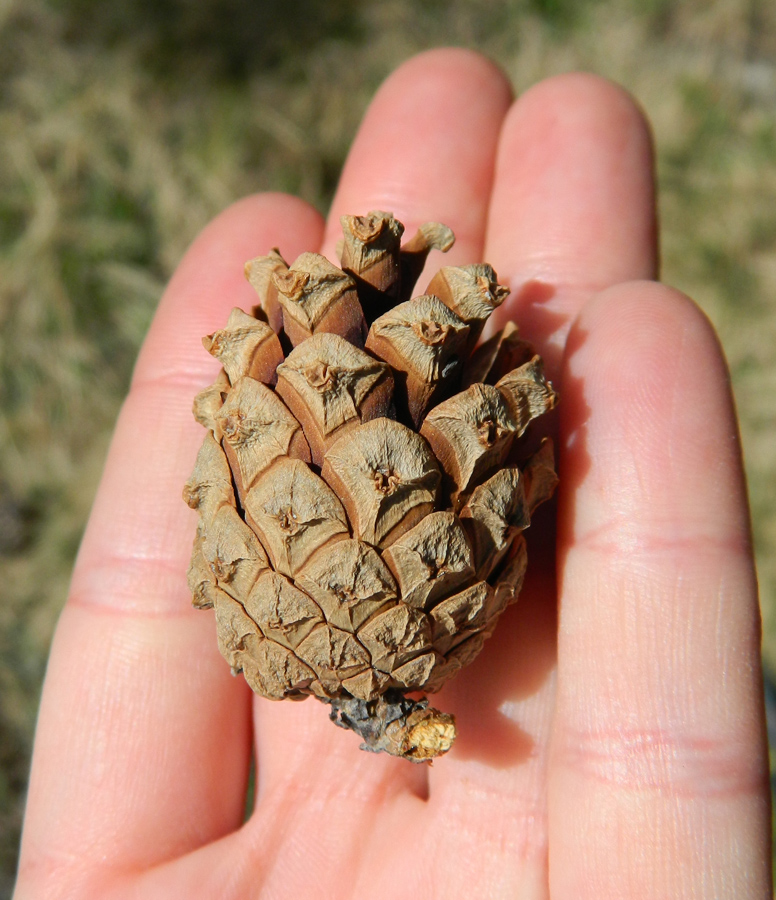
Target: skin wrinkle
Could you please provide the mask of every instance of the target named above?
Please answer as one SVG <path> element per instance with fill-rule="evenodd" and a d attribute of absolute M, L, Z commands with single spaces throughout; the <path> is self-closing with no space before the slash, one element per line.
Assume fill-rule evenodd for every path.
<path fill-rule="evenodd" d="M 691 422 L 679 415 L 676 407 L 677 387 L 683 380 L 683 373 L 679 369 L 673 378 L 667 374 L 655 387 L 663 396 L 650 397 L 636 379 L 634 392 L 635 402 L 622 412 L 625 419 L 623 426 L 632 423 L 631 428 L 619 427 L 617 435 L 611 435 L 606 446 L 595 446 L 596 458 L 603 457 L 599 470 L 613 476 L 615 485 L 622 483 L 621 497 L 610 491 L 606 501 L 636 503 L 640 501 L 645 508 L 667 504 L 674 510 L 676 495 L 686 499 L 683 507 L 674 513 L 688 526 L 687 512 L 693 508 L 694 496 L 698 496 L 704 507 L 699 510 L 708 521 L 702 527 L 707 530 L 712 526 L 735 532 L 736 521 L 719 515 L 709 519 L 706 510 L 710 504 L 708 485 L 719 497 L 720 512 L 734 509 L 737 485 L 725 487 L 732 459 L 728 452 L 720 452 L 719 442 L 708 441 L 699 430 L 709 417 L 723 416 L 727 411 L 722 404 L 715 404 L 704 417 L 703 410 L 691 410 Z M 616 454 L 612 451 L 618 435 L 631 447 L 630 458 L 643 458 L 643 466 L 655 468 L 650 490 L 643 482 L 641 491 L 628 482 L 628 473 L 622 464 L 616 466 Z M 649 430 L 640 423 L 661 415 L 661 402 L 670 412 L 673 429 L 668 422 L 660 426 L 663 442 L 652 442 Z M 596 383 L 599 393 L 610 395 L 619 415 L 621 404 L 621 388 Z M 681 489 L 687 481 L 687 460 L 692 455 L 694 465 L 690 470 L 694 491 Z M 664 452 L 659 463 L 655 458 L 655 452 L 666 444 L 671 445 L 672 451 L 667 464 Z M 671 349 L 671 356 L 677 360 L 681 355 Z M 711 371 L 712 382 L 718 380 Z M 689 329 L 684 329 L 682 333 L 686 337 Z M 608 426 L 604 420 L 599 428 Z M 694 343 L 698 343 L 697 330 Z M 628 393 L 631 387 L 629 378 Z"/>
<path fill-rule="evenodd" d="M 614 557 L 626 550 L 631 558 L 636 554 L 647 556 L 666 556 L 675 555 L 681 558 L 689 552 L 707 554 L 713 557 L 720 553 L 728 553 L 746 562 L 750 560 L 751 548 L 748 537 L 737 532 L 723 537 L 699 534 L 688 534 L 683 537 L 665 537 L 665 530 L 658 521 L 650 522 L 656 533 L 649 535 L 643 534 L 643 520 L 635 524 L 631 518 L 623 514 L 610 519 L 574 538 L 574 547 L 570 552 L 586 550 Z"/>
<path fill-rule="evenodd" d="M 67 606 L 84 611 L 97 616 L 106 616 L 131 620 L 165 620 L 186 619 L 197 613 L 188 602 L 184 605 L 176 606 L 170 606 L 167 599 L 168 594 L 164 591 L 165 599 L 157 606 L 150 607 L 147 600 L 143 600 L 142 605 L 132 605 L 126 602 L 114 603 L 90 597 L 90 591 L 71 593 Z"/>
<path fill-rule="evenodd" d="M 177 581 L 181 582 L 181 570 L 177 560 L 172 560 L 165 555 L 117 549 L 108 551 L 100 557 L 99 563 L 90 563 L 89 567 L 92 572 L 96 573 L 102 570 L 110 570 L 112 564 L 126 565 L 130 570 L 136 567 L 142 570 L 147 567 L 149 571 L 157 569 L 164 574 L 174 575 Z"/>
<path fill-rule="evenodd" d="M 646 730 L 618 728 L 590 731 L 568 727 L 557 746 L 557 761 L 584 778 L 635 793 L 654 792 L 669 798 L 737 798 L 746 794 L 757 795 L 763 788 L 763 770 L 756 765 L 742 766 L 741 760 L 746 758 L 745 747 L 742 741 L 704 733 L 682 733 L 665 729 Z"/>
<path fill-rule="evenodd" d="M 175 872 L 178 867 L 194 862 L 193 870 L 201 872 L 203 877 L 197 880 L 194 886 L 206 897 L 214 896 L 221 900 L 244 900 L 246 885 L 250 885 L 252 896 L 263 898 L 270 895 L 265 892 L 274 871 L 283 866 L 284 858 L 283 849 L 289 842 L 289 836 L 295 833 L 295 818 L 284 814 L 283 807 L 269 808 L 265 816 L 252 815 L 240 828 L 225 838 L 225 856 L 220 858 L 215 845 L 207 844 L 193 851 L 186 857 L 165 862 L 141 875 L 137 885 L 137 892 L 131 895 L 139 900 L 145 900 L 155 882 L 154 896 L 171 897 L 170 891 L 165 889 L 166 881 L 175 884 Z M 208 864 L 208 857 L 215 855 L 216 865 Z M 180 896 L 192 896 L 184 891 Z M 297 837 L 293 842 L 299 845 L 300 841 Z"/>
<path fill-rule="evenodd" d="M 212 357 L 202 348 L 203 360 L 204 364 L 187 372 L 180 370 L 170 370 L 183 375 L 180 380 L 166 372 L 146 376 L 142 375 L 133 381 L 123 404 L 119 417 L 119 425 L 123 418 L 129 417 L 147 408 L 168 410 L 168 418 L 180 416 L 193 433 L 201 435 L 203 431 L 191 417 L 191 407 L 193 400 L 193 395 L 207 385 L 205 371 L 214 375 L 218 372 L 218 365 L 211 365 Z"/>
<path fill-rule="evenodd" d="M 329 779 L 323 778 L 319 779 L 311 790 L 309 786 L 302 787 L 300 779 L 294 776 L 302 773 L 308 761 L 300 761 L 298 769 L 288 774 L 283 780 L 279 780 L 262 795 L 262 802 L 266 798 L 270 806 L 274 804 L 279 810 L 285 805 L 297 806 L 309 812 L 312 818 L 324 815 L 329 803 L 350 799 L 358 801 L 358 806 L 366 806 L 376 797 L 383 799 L 390 794 L 397 795 L 404 793 L 404 783 L 392 781 L 389 773 L 384 773 L 381 779 L 364 784 L 356 774 L 348 778 Z"/>
<path fill-rule="evenodd" d="M 190 381 L 196 392 L 212 382 L 219 370 L 220 363 L 203 348 L 200 337 L 213 333 L 224 326 L 230 311 L 235 305 L 248 310 L 256 301 L 255 297 L 240 297 L 233 292 L 225 293 L 232 305 L 223 310 L 220 318 L 214 321 L 210 318 L 200 323 L 188 323 L 192 332 L 196 327 L 196 334 L 187 334 L 181 329 L 165 343 L 163 352 L 156 355 L 162 358 L 155 359 L 153 365 L 139 358 L 132 375 L 129 387 L 129 394 L 137 387 L 175 385 L 175 376 L 181 374 L 181 382 Z"/>
<path fill-rule="evenodd" d="M 200 364 L 189 368 L 179 367 L 148 376 L 140 375 L 132 380 L 127 398 L 132 397 L 134 399 L 148 390 L 153 396 L 154 405 L 160 405 L 160 400 L 166 392 L 175 393 L 180 389 L 181 394 L 186 394 L 193 397 L 197 392 L 210 385 L 221 368 L 213 359 L 214 365 L 211 365 L 206 357 L 203 361 L 209 369 L 207 376 L 203 373 L 204 366 Z"/>
<path fill-rule="evenodd" d="M 193 610 L 190 593 L 185 580 L 185 564 L 175 560 L 124 551 L 117 540 L 112 550 L 102 550 L 80 568 L 72 583 L 67 604 L 93 608 L 100 607 L 104 608 L 115 607 L 117 614 L 124 610 L 140 615 L 147 611 L 154 616 L 176 615 L 180 613 L 190 614 Z M 111 563 L 121 564 L 121 568 L 111 569 Z"/>
<path fill-rule="evenodd" d="M 627 520 L 627 512 L 615 511 L 608 521 L 587 528 L 579 537 L 574 537 L 574 549 L 589 549 L 612 553 L 619 551 L 631 553 L 641 551 L 658 555 L 673 548 L 688 551 L 697 551 L 704 556 L 709 552 L 728 553 L 735 558 L 742 556 L 748 563 L 751 550 L 751 543 L 748 534 L 729 530 L 724 523 L 712 521 L 702 516 L 702 509 L 695 513 L 697 519 L 693 522 L 689 508 L 683 521 L 672 515 L 662 517 L 656 509 L 644 515 L 640 521 Z M 645 526 L 653 533 L 646 533 Z M 610 501 L 609 506 L 614 507 L 615 503 Z M 703 533 L 711 527 L 711 533 Z"/>

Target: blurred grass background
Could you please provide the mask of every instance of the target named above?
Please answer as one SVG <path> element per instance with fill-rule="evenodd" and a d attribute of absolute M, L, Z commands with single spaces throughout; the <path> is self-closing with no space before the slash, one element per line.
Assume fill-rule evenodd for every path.
<path fill-rule="evenodd" d="M 776 169 L 776 5 L 770 0 L 389 0 L 370 5 L 350 0 L 111 0 L 0 0 L 0 585 L 0 896 L 11 890 L 38 697 L 49 643 L 121 397 L 161 289 L 190 240 L 213 215 L 244 193 L 265 189 L 295 192 L 325 211 L 360 115 L 380 81 L 405 58 L 428 47 L 454 43 L 480 49 L 504 66 L 518 91 L 549 75 L 580 67 L 611 77 L 631 89 L 653 121 L 658 152 L 665 279 L 695 297 L 718 328 L 730 363 L 744 438 L 762 595 L 765 663 L 776 672 Z"/>

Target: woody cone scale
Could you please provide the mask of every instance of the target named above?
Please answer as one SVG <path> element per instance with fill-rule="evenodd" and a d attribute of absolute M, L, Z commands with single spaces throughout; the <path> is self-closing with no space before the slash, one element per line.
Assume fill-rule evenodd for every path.
<path fill-rule="evenodd" d="M 551 496 L 557 482 L 549 440 L 529 455 L 528 425 L 555 405 L 557 398 L 538 358 L 511 324 L 477 347 L 484 323 L 508 293 L 489 264 L 441 267 L 421 297 L 412 293 L 430 250 L 449 250 L 455 237 L 447 226 L 429 222 L 402 245 L 403 226 L 389 213 L 374 211 L 365 216 L 344 216 L 339 268 L 318 254 L 306 252 L 289 266 L 277 250 L 247 262 L 245 272 L 260 301 L 250 313 L 234 308 L 224 328 L 203 339 L 204 346 L 223 366 L 214 383 L 194 399 L 194 416 L 208 430 L 183 497 L 200 516 L 187 579 L 197 608 L 214 608 L 220 652 L 256 693 L 271 700 L 316 698 L 328 704 L 331 720 L 361 736 L 363 748 L 422 762 L 448 752 L 455 738 L 454 717 L 431 707 L 423 694 L 435 693 L 479 654 L 505 608 L 517 599 L 527 566 L 524 532 L 536 507 Z"/>

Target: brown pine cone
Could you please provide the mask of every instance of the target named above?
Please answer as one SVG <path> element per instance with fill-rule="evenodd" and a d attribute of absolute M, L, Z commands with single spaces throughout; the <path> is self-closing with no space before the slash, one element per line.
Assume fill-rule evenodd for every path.
<path fill-rule="evenodd" d="M 524 531 L 536 506 L 550 497 L 557 481 L 549 441 L 526 462 L 523 435 L 532 420 L 554 406 L 558 397 L 543 376 L 542 363 L 511 325 L 474 350 L 487 318 L 509 293 L 488 264 L 441 268 L 424 295 L 409 299 L 429 251 L 452 247 L 453 232 L 436 222 L 425 225 L 402 247 L 403 226 L 389 213 L 375 211 L 364 217 L 344 216 L 340 269 L 318 254 L 305 252 L 289 267 L 277 251 L 247 262 L 246 273 L 262 304 L 250 314 L 234 308 L 225 327 L 202 341 L 224 368 L 214 383 L 195 398 L 194 415 L 208 430 L 183 498 L 200 516 L 188 577 L 195 607 L 215 609 L 220 650 L 236 674 L 241 671 L 254 691 L 269 699 L 304 699 L 310 694 L 331 705 L 331 720 L 360 734 L 363 748 L 422 762 L 448 751 L 455 737 L 454 718 L 407 694 L 436 691 L 479 653 L 505 607 L 517 598 L 526 568 Z"/>

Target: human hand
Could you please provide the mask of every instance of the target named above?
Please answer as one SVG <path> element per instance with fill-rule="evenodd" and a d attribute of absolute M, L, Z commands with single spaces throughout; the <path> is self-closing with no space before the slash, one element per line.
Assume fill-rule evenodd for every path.
<path fill-rule="evenodd" d="M 725 364 L 711 326 L 689 299 L 653 281 L 657 254 L 650 137 L 641 114 L 624 92 L 591 75 L 564 75 L 539 84 L 513 104 L 503 75 L 471 52 L 445 50 L 419 56 L 395 72 L 374 100 L 353 147 L 327 223 L 299 200 L 275 194 L 251 197 L 229 208 L 199 236 L 170 282 L 140 356 L 52 649 L 37 733 L 16 898 L 311 898 L 387 897 L 546 898 L 670 897 L 759 898 L 769 896 L 769 810 L 755 577 L 737 430 Z M 217 654 L 213 616 L 192 610 L 185 577 L 196 518 L 179 499 L 203 434 L 190 415 L 192 395 L 212 380 L 217 364 L 201 349 L 200 336 L 221 327 L 231 306 L 256 302 L 242 274 L 244 261 L 277 245 L 289 259 L 309 248 L 333 255 L 341 214 L 390 209 L 408 228 L 433 219 L 450 225 L 458 238 L 445 263 L 488 260 L 512 291 L 499 316 L 514 319 L 543 356 L 559 394 L 557 544 L 550 543 L 551 516 L 541 511 L 529 535 L 529 577 L 518 604 L 507 612 L 478 660 L 445 689 L 439 704 L 456 715 L 459 735 L 455 748 L 432 768 L 359 752 L 357 739 L 331 726 L 320 704 L 273 703 L 254 697 Z M 256 806 L 242 824 L 252 747 L 257 757 Z"/>

